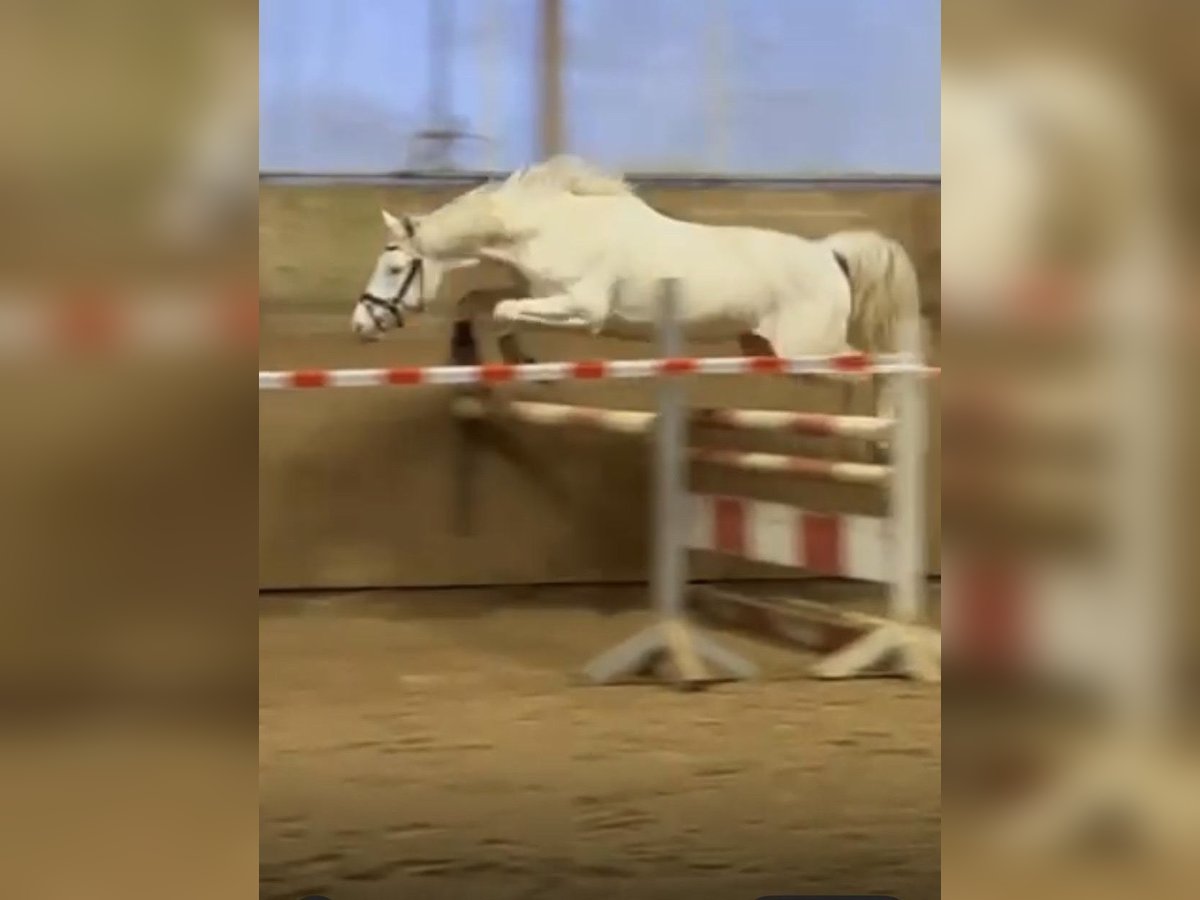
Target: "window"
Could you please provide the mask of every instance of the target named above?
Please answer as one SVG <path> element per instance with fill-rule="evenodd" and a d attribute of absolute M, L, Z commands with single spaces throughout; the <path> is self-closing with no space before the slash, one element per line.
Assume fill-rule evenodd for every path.
<path fill-rule="evenodd" d="M 937 0 L 564 0 L 564 113 L 568 150 L 625 171 L 789 176 L 876 174 L 930 175 L 939 172 L 940 4 Z M 427 169 L 509 170 L 537 159 L 538 0 L 262 0 L 260 20 L 260 166 L 267 171 L 378 173 Z"/>

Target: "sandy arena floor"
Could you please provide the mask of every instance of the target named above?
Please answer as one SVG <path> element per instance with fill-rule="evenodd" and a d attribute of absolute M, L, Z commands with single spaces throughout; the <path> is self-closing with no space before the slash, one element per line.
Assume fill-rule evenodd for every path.
<path fill-rule="evenodd" d="M 721 639 L 763 664 L 769 678 L 688 695 L 655 686 L 590 687 L 574 680 L 580 664 L 641 626 L 644 614 L 611 601 L 639 601 L 641 591 L 548 589 L 538 592 L 439 592 L 264 600 L 260 623 L 262 897 L 283 900 L 320 892 L 335 900 L 450 897 L 747 898 L 786 893 L 882 893 L 909 900 L 939 897 L 940 762 L 940 689 L 898 681 L 823 683 L 802 679 L 803 657 L 727 635 Z"/>

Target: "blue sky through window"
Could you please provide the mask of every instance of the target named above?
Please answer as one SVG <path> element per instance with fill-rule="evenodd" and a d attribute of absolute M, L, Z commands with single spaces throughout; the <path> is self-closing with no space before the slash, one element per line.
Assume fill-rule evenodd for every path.
<path fill-rule="evenodd" d="M 565 0 L 567 40 L 566 95 L 568 140 L 572 151 L 627 171 L 715 172 L 741 175 L 936 174 L 939 170 L 940 0 Z M 413 135 L 438 123 L 431 121 L 430 88 L 436 77 L 430 35 L 436 10 L 452 36 L 442 63 L 455 128 L 473 135 L 455 146 L 455 160 L 462 168 L 512 169 L 536 158 L 536 0 L 260 0 L 260 167 L 265 171 L 385 173 L 418 165 L 421 147 Z"/>

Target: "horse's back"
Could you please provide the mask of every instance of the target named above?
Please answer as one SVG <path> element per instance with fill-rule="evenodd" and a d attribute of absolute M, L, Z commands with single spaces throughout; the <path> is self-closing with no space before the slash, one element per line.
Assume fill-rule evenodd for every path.
<path fill-rule="evenodd" d="M 789 312 L 802 308 L 835 320 L 849 314 L 849 287 L 830 249 L 815 241 L 782 232 L 747 226 L 712 225 L 685 221 L 661 214 L 634 196 L 569 199 L 544 224 L 548 261 L 577 266 L 581 277 L 592 278 L 599 289 L 614 290 L 610 331 L 624 336 L 644 338 L 657 319 L 662 279 L 672 278 L 680 280 L 680 318 L 687 334 L 696 339 L 721 339 L 763 329 L 765 322 L 790 318 Z"/>

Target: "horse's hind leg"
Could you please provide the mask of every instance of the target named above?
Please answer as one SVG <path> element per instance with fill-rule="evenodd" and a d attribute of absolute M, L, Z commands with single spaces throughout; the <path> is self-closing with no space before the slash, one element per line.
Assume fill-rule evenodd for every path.
<path fill-rule="evenodd" d="M 739 347 L 743 356 L 750 357 L 774 357 L 778 355 L 770 341 L 761 335 L 751 332 L 744 332 L 738 336 Z"/>
<path fill-rule="evenodd" d="M 808 356 L 832 356 L 854 351 L 846 342 L 848 321 L 848 302 L 844 308 L 830 302 L 794 302 L 785 306 L 778 312 L 760 322 L 755 331 L 741 339 L 743 352 L 749 355 L 763 355 L 752 351 L 755 346 L 769 348 L 774 354 L 790 358 Z M 831 375 L 801 375 L 797 377 L 804 383 L 828 383 L 831 378 L 842 386 L 840 406 L 844 412 L 853 412 L 856 387 L 870 377 L 847 373 Z"/>
<path fill-rule="evenodd" d="M 738 340 L 742 355 L 748 357 L 773 357 L 778 356 L 771 342 L 759 334 L 749 332 L 739 335 Z M 846 409 L 851 402 L 853 385 L 847 385 L 843 392 L 842 408 Z M 821 376 L 804 375 L 797 376 L 801 382 L 813 383 Z"/>
<path fill-rule="evenodd" d="M 450 344 L 450 364 L 455 365 L 471 366 L 480 364 L 480 357 L 472 319 L 468 317 L 461 317 L 454 320 Z"/>

